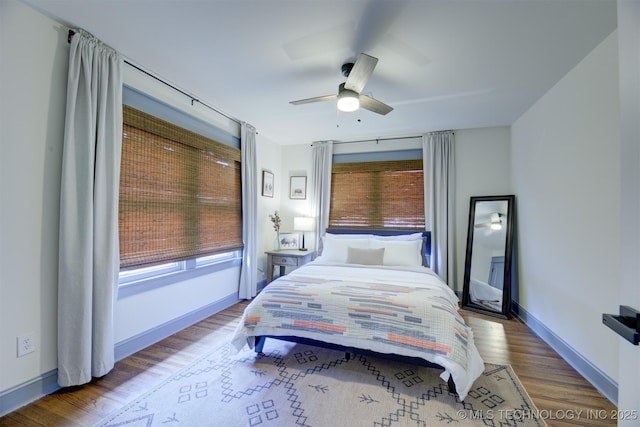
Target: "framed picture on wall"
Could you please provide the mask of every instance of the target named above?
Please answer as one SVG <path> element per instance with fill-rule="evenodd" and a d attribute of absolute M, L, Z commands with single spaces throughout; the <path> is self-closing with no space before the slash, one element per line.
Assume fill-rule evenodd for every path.
<path fill-rule="evenodd" d="M 306 188 L 307 176 L 290 176 L 290 199 L 306 199 Z"/>
<path fill-rule="evenodd" d="M 262 169 L 262 196 L 269 197 L 274 197 L 274 174 L 270 171 Z"/>

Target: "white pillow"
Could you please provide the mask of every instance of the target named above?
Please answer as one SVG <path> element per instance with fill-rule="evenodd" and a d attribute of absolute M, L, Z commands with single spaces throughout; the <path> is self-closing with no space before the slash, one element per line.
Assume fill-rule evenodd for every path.
<path fill-rule="evenodd" d="M 370 248 L 385 248 L 383 265 L 396 266 L 423 266 L 421 251 L 422 247 L 422 239 L 416 240 L 400 240 L 396 241 L 392 240 L 384 240 L 375 238 L 371 240 Z"/>
<path fill-rule="evenodd" d="M 346 239 L 334 238 L 326 234 L 323 238 L 323 247 L 321 256 L 319 257 L 322 261 L 346 263 L 348 256 L 348 247 L 361 248 L 369 248 L 369 239 Z"/>

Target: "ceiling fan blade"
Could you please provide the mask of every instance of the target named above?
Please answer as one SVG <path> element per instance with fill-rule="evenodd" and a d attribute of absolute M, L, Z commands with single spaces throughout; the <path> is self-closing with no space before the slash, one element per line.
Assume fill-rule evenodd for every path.
<path fill-rule="evenodd" d="M 310 98 L 293 101 L 290 101 L 290 104 L 297 105 L 305 104 L 310 103 L 326 101 L 332 100 L 337 98 L 337 95 L 333 94 L 334 95 L 328 95 Z"/>
<path fill-rule="evenodd" d="M 403 10 L 408 4 L 410 0 L 395 0 L 393 1 L 372 1 L 366 2 L 363 13 L 356 27 L 353 43 L 351 47 L 354 52 L 367 52 L 378 46 L 382 39 L 388 35 L 393 24 L 401 14 Z"/>
<path fill-rule="evenodd" d="M 364 95 L 359 96 L 360 103 L 360 107 L 368 110 L 378 114 L 385 115 L 392 111 L 394 108 L 382 102 L 368 96 Z"/>
<path fill-rule="evenodd" d="M 360 53 L 345 83 L 345 89 L 352 90 L 359 94 L 363 90 L 371 75 L 378 61 L 378 59 L 363 53 Z"/>

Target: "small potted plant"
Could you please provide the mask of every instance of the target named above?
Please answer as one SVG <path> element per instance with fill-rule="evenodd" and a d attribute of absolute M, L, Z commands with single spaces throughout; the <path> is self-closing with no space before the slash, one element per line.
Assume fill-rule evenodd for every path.
<path fill-rule="evenodd" d="M 280 218 L 278 210 L 276 210 L 273 214 L 269 214 L 270 219 L 273 224 L 274 229 L 276 232 L 276 244 L 275 249 L 278 250 L 280 249 L 280 240 L 279 235 L 281 223 L 281 218 Z"/>

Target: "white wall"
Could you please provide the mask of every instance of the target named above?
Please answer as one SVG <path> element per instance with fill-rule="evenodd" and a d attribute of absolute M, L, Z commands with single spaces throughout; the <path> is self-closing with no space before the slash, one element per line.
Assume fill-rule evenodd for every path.
<path fill-rule="evenodd" d="M 154 289 L 124 297 L 119 297 L 115 307 L 114 326 L 114 335 L 116 344 L 120 344 L 144 334 L 205 307 L 227 297 L 237 297 L 239 280 L 239 267 L 225 269 L 216 273 L 200 276 L 168 285 L 158 287 Z"/>
<path fill-rule="evenodd" d="M 66 29 L 21 3 L 14 1 L 0 1 L 0 86 L 0 136 L 0 391 L 22 383 L 56 367 L 57 266 L 60 176 L 68 52 L 66 41 Z M 36 352 L 21 358 L 16 358 L 16 336 L 26 333 L 34 333 Z"/>
<path fill-rule="evenodd" d="M 258 198 L 257 219 L 258 223 L 257 232 L 258 238 L 257 249 L 258 260 L 257 264 L 259 281 L 266 279 L 266 256 L 264 252 L 269 250 L 273 250 L 277 239 L 277 235 L 269 218 L 269 214 L 273 214 L 277 210 L 282 211 L 281 206 L 281 202 L 287 194 L 288 188 L 284 186 L 285 179 L 283 177 L 285 173 L 281 172 L 283 159 L 282 150 L 280 145 L 261 135 L 258 128 L 258 134 L 256 140 L 256 147 L 258 178 Z M 263 168 L 274 173 L 274 193 L 273 198 L 261 195 L 262 183 L 262 172 Z"/>
<path fill-rule="evenodd" d="M 470 201 L 471 196 L 485 196 L 513 194 L 510 173 L 510 139 L 509 128 L 491 128 L 460 130 L 455 131 L 456 193 L 455 197 L 456 205 L 456 280 L 454 290 L 462 291 L 463 287 L 465 259 Z"/>
<path fill-rule="evenodd" d="M 310 142 L 309 144 L 289 145 L 282 147 L 281 181 L 280 184 L 282 188 L 281 211 L 283 222 L 282 227 L 282 231 L 287 232 L 296 232 L 293 227 L 293 218 L 296 216 L 311 216 L 311 191 L 312 149 Z M 290 199 L 290 180 L 291 176 L 307 176 L 306 199 Z M 305 235 L 305 247 L 311 250 L 315 250 L 315 233 L 308 231 Z"/>
<path fill-rule="evenodd" d="M 602 324 L 601 315 L 618 303 L 620 242 L 620 161 L 617 56 L 617 39 L 615 31 L 513 124 L 511 138 L 511 165 L 513 188 L 518 197 L 517 250 L 519 303 L 530 314 L 612 379 L 617 380 L 617 340 Z"/>

